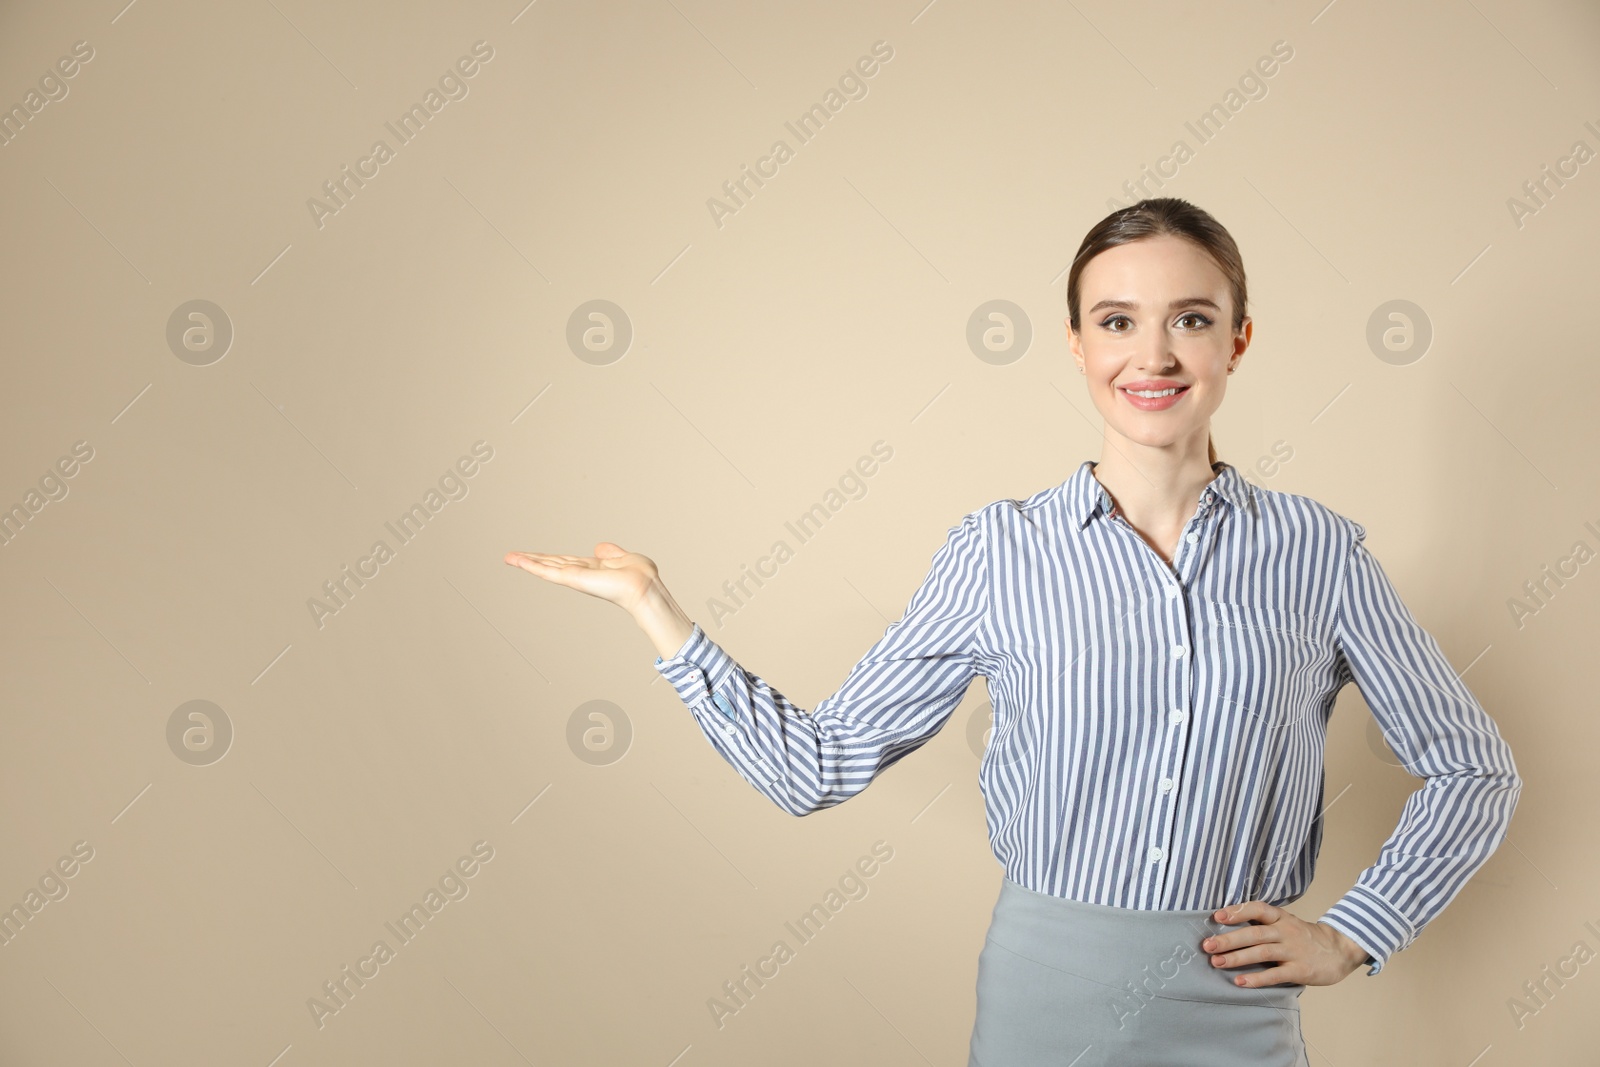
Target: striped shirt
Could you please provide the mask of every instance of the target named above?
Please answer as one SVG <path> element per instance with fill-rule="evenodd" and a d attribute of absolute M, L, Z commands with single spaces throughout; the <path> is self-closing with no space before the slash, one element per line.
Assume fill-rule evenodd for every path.
<path fill-rule="evenodd" d="M 1365 527 L 1304 496 L 1252 486 L 1231 464 L 1217 463 L 1168 565 L 1121 516 L 1086 460 L 1067 481 L 1022 500 L 1002 499 L 969 513 L 950 532 L 905 610 L 830 696 L 808 713 L 734 660 L 696 624 L 678 653 L 655 661 L 715 748 L 751 786 L 796 817 L 841 803 L 930 739 L 947 721 L 975 675 L 986 678 L 995 721 L 978 770 L 991 845 L 1007 876 L 1029 889 L 1091 903 L 1138 909 L 1214 909 L 1256 898 L 1284 907 L 1309 887 L 1323 836 L 1325 730 L 1341 688 L 1354 680 L 1404 768 L 1426 781 L 1407 799 L 1397 828 L 1350 890 L 1319 918 L 1366 949 L 1369 976 L 1419 935 L 1495 851 L 1508 828 L 1522 786 L 1507 743 L 1428 633 L 1415 621 L 1364 541 Z"/>

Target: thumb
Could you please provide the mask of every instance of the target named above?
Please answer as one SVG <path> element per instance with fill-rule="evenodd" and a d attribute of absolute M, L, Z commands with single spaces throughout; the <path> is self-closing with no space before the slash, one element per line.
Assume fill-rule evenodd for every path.
<path fill-rule="evenodd" d="M 598 542 L 595 546 L 595 557 L 601 559 L 608 559 L 626 555 L 627 551 L 612 542 Z"/>

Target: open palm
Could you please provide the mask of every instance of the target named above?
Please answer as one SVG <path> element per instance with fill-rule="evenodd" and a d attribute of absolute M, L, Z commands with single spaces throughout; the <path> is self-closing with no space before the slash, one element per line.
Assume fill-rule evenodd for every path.
<path fill-rule="evenodd" d="M 506 554 L 503 561 L 553 583 L 569 587 L 610 602 L 631 612 L 656 580 L 658 573 L 656 565 L 648 556 L 627 551 L 612 542 L 596 543 L 594 557 L 511 551 Z"/>

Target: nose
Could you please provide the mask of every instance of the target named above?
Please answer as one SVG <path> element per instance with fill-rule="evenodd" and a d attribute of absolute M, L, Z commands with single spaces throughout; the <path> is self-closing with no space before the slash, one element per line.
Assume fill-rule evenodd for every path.
<path fill-rule="evenodd" d="M 1143 352 L 1134 362 L 1135 367 L 1142 373 L 1150 377 L 1158 377 L 1171 371 L 1177 366 L 1177 360 L 1171 350 L 1163 344 L 1153 349 Z"/>

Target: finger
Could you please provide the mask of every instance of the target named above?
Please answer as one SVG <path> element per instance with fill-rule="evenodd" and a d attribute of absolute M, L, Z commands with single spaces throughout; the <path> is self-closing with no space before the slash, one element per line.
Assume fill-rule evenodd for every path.
<path fill-rule="evenodd" d="M 587 561 L 580 557 L 542 553 L 512 552 L 507 554 L 506 562 L 515 563 L 519 560 L 525 560 L 542 566 L 558 568 L 579 565 L 585 565 Z"/>
<path fill-rule="evenodd" d="M 1202 940 L 1200 944 L 1203 951 L 1212 954 L 1222 953 L 1258 944 L 1283 942 L 1281 930 L 1275 924 L 1252 924 L 1209 936 Z"/>
<path fill-rule="evenodd" d="M 1281 961 L 1289 958 L 1285 948 L 1280 942 L 1265 942 L 1211 954 L 1210 961 L 1215 968 L 1227 969 L 1265 962 Z"/>
<path fill-rule="evenodd" d="M 1234 976 L 1234 985 L 1246 988 L 1253 988 L 1287 984 L 1305 984 L 1304 975 L 1296 960 L 1255 972 Z"/>
<path fill-rule="evenodd" d="M 534 554 L 518 553 L 512 552 L 507 555 L 505 562 L 543 578 L 550 578 L 567 568 L 557 561 Z"/>
<path fill-rule="evenodd" d="M 1214 957 L 1261 945 L 1283 944 L 1285 940 L 1280 928 L 1272 924 L 1254 924 L 1206 938 L 1200 944 L 1201 950 Z M 1225 965 L 1237 966 L 1237 962 Z M 1251 962 L 1251 960 L 1240 960 L 1239 962 Z"/>
<path fill-rule="evenodd" d="M 1233 930 L 1203 938 L 1200 944 L 1202 951 L 1210 952 L 1223 951 L 1248 943 L 1239 938 L 1233 937 Z M 1230 906 L 1214 911 L 1211 916 L 1212 921 L 1227 924 L 1238 924 L 1246 921 L 1242 914 L 1246 908 L 1246 904 Z"/>
<path fill-rule="evenodd" d="M 1220 922 L 1231 924 L 1245 923 L 1250 921 L 1265 922 L 1274 922 L 1283 914 L 1282 910 L 1264 901 L 1258 900 L 1252 900 L 1219 910 L 1212 915 Z"/>

